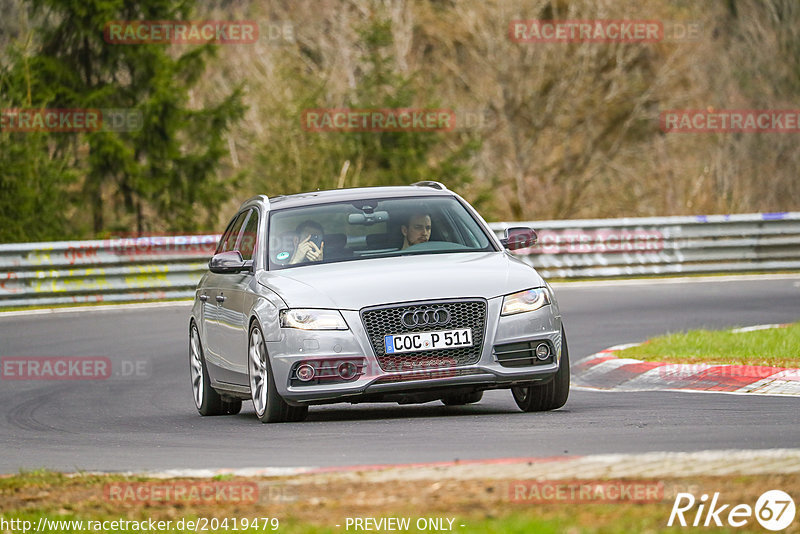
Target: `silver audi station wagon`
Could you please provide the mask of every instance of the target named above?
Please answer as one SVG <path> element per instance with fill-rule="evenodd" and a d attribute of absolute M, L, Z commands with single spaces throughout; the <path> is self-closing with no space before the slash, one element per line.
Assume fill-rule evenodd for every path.
<path fill-rule="evenodd" d="M 261 422 L 302 421 L 312 404 L 378 402 L 421 403 L 439 400 L 450 406 L 478 402 L 486 389 L 510 389 L 518 407 L 525 412 L 551 410 L 563 406 L 568 398 L 570 377 L 566 335 L 553 291 L 534 269 L 509 252 L 534 245 L 537 237 L 532 228 L 508 228 L 499 240 L 476 211 L 464 199 L 437 182 L 419 182 L 410 186 L 343 189 L 273 197 L 256 196 L 243 204 L 222 235 L 207 272 L 199 282 L 189 324 L 190 375 L 195 403 L 201 415 L 237 414 L 244 400 L 250 399 Z"/>

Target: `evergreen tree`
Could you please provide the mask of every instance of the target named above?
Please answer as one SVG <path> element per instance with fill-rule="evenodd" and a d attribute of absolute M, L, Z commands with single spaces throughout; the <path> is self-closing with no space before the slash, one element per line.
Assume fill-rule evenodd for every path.
<path fill-rule="evenodd" d="M 15 224 L 28 229 L 20 235 L 4 236 L 4 240 L 21 240 L 81 233 L 81 212 L 66 222 L 67 213 L 50 214 L 51 207 L 71 194 L 80 198 L 79 206 L 91 214 L 87 222 L 94 234 L 112 231 L 191 231 L 216 219 L 216 211 L 230 191 L 218 173 L 225 150 L 224 137 L 228 129 L 243 115 L 244 109 L 238 87 L 219 102 L 204 106 L 190 105 L 189 92 L 204 74 L 207 60 L 217 51 L 214 45 L 171 46 L 163 44 L 124 45 L 104 41 L 104 26 L 112 21 L 167 20 L 192 20 L 192 0 L 155 0 L 140 4 L 114 0 L 33 0 L 29 13 L 35 29 L 30 32 L 30 46 L 11 45 L 15 56 L 2 70 L 3 107 L 107 109 L 124 110 L 135 121 L 123 124 L 121 129 L 103 129 L 82 134 L 5 132 L 0 135 L 3 159 L 13 159 L 0 173 L 4 203 L 21 204 Z M 44 192 L 60 198 L 51 202 L 39 198 Z M 0 212 L 0 222 L 11 217 L 11 212 Z M 30 174 L 43 172 L 32 184 Z M 37 226 L 52 218 L 48 228 Z M 44 206 L 48 213 L 39 213 Z"/>

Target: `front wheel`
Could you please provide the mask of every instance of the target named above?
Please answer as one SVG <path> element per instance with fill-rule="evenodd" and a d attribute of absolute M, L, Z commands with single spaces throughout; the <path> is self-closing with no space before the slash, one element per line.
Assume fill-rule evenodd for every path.
<path fill-rule="evenodd" d="M 569 393 L 570 375 L 568 350 L 566 334 L 562 326 L 561 358 L 558 371 L 552 380 L 545 385 L 512 388 L 512 394 L 516 403 L 521 410 L 525 412 L 548 411 L 563 407 L 567 400 Z"/>
<path fill-rule="evenodd" d="M 276 387 L 261 329 L 255 323 L 251 328 L 249 336 L 248 359 L 249 381 L 251 396 L 257 417 L 263 423 L 298 422 L 307 418 L 308 406 L 299 407 L 288 405 L 278 393 Z"/>
<path fill-rule="evenodd" d="M 225 400 L 212 388 L 206 364 L 198 330 L 196 325 L 193 321 L 190 327 L 189 349 L 190 365 L 190 372 L 194 401 L 199 413 L 204 416 L 223 415 L 236 415 L 241 409 L 241 400 Z"/>

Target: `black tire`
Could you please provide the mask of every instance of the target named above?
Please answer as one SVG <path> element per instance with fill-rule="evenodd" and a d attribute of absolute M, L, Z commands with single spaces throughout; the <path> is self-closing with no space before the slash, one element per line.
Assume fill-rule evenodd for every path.
<path fill-rule="evenodd" d="M 483 396 L 483 390 L 470 393 L 465 393 L 449 395 L 441 399 L 444 405 L 449 406 L 460 406 L 479 402 Z"/>
<path fill-rule="evenodd" d="M 251 397 L 258 418 L 263 423 L 300 422 L 307 418 L 308 406 L 292 406 L 285 402 L 278 393 L 275 384 L 274 377 L 261 330 L 256 322 L 251 327 L 248 339 L 248 373 L 251 392 Z"/>
<path fill-rule="evenodd" d="M 193 321 L 190 326 L 189 351 L 190 375 L 194 400 L 199 413 L 204 416 L 233 415 L 238 413 L 241 409 L 241 400 L 225 400 L 211 387 L 211 383 L 198 330 L 196 325 Z"/>
<path fill-rule="evenodd" d="M 524 412 L 534 412 L 554 410 L 560 408 L 566 404 L 569 395 L 570 375 L 568 349 L 566 334 L 562 326 L 562 338 L 561 359 L 557 373 L 551 381 L 543 385 L 512 388 L 512 394 L 517 405 Z"/>

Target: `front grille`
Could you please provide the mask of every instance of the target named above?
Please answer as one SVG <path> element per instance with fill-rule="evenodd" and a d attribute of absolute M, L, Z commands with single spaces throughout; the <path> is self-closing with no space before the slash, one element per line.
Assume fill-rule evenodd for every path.
<path fill-rule="evenodd" d="M 551 345 L 547 341 L 541 340 L 520 342 L 497 345 L 494 348 L 494 353 L 500 365 L 504 367 L 522 367 L 549 364 L 553 364 L 553 350 Z M 551 355 L 545 360 L 539 360 L 536 356 L 535 352 L 536 346 L 543 342 L 547 343 L 550 348 Z"/>
<path fill-rule="evenodd" d="M 390 307 L 374 308 L 362 310 L 361 317 L 380 366 L 383 370 L 388 372 L 407 371 L 437 367 L 448 367 L 468 365 L 476 363 L 480 360 L 483 343 L 486 318 L 486 300 L 469 300 L 467 301 L 443 301 L 419 303 Z M 473 345 L 468 347 L 386 355 L 384 345 L 384 336 L 388 334 L 398 334 L 458 329 L 471 328 Z M 450 314 L 450 321 L 444 325 L 409 328 L 402 323 L 401 318 L 406 311 L 422 310 L 430 307 L 445 308 Z"/>

